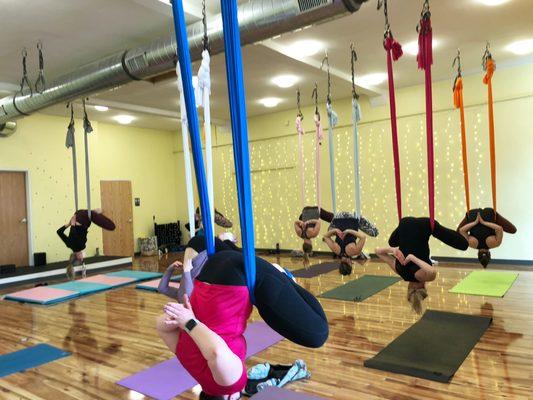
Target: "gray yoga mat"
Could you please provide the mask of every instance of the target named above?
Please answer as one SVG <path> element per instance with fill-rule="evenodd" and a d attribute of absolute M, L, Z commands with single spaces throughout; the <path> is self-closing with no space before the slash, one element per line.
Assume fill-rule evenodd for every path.
<path fill-rule="evenodd" d="M 360 302 L 401 280 L 401 279 L 397 277 L 383 276 L 365 275 L 357 279 L 349 282 L 341 286 L 321 294 L 319 297 L 339 300 Z"/>
<path fill-rule="evenodd" d="M 305 278 L 313 278 L 317 276 L 337 270 L 339 266 L 339 262 L 328 262 L 326 263 L 322 263 L 313 265 L 308 268 L 303 268 L 295 271 L 291 271 L 294 277 Z"/>
<path fill-rule="evenodd" d="M 492 321 L 491 317 L 475 316 L 431 310 L 426 312 L 420 320 L 413 325 L 371 359 L 364 361 L 366 367 L 408 375 L 439 382 L 449 382 L 458 369 L 488 328 Z"/>

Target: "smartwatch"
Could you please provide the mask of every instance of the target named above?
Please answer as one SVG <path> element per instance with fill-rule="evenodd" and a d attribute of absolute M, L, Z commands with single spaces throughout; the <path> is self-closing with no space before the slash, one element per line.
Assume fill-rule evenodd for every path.
<path fill-rule="evenodd" d="M 198 321 L 195 319 L 190 319 L 185 325 L 185 330 L 188 334 L 189 333 L 198 325 Z"/>

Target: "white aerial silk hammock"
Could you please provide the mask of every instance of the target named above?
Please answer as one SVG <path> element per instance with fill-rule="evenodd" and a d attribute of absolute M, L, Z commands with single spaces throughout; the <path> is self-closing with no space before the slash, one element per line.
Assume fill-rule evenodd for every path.
<path fill-rule="evenodd" d="M 211 86 L 210 73 L 210 57 L 208 49 L 202 52 L 202 61 L 198 72 L 197 81 L 193 80 L 197 107 L 203 107 L 207 172 L 209 205 L 211 212 L 211 216 L 213 227 L 215 222 L 214 199 L 213 165 L 212 158 L 212 141 L 210 111 L 210 90 Z M 192 177 L 191 159 L 189 149 L 188 126 L 181 75 L 178 63 L 176 67 L 177 81 L 178 89 L 180 93 L 180 110 L 182 129 L 182 137 L 184 156 L 186 184 L 188 208 L 188 215 L 190 227 L 190 234 L 193 238 L 196 230 L 195 221 L 195 214 L 194 193 Z"/>
<path fill-rule="evenodd" d="M 361 194 L 360 171 L 359 139 L 358 124 L 362 117 L 360 105 L 356 97 L 353 97 L 352 102 L 352 118 L 353 130 L 354 152 L 354 172 L 355 200 L 355 208 L 356 218 L 361 218 Z"/>

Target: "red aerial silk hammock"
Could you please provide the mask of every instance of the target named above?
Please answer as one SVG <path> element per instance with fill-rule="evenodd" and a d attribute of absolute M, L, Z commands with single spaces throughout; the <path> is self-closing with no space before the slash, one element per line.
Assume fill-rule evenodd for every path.
<path fill-rule="evenodd" d="M 393 61 L 397 61 L 403 54 L 402 48 L 399 42 L 395 40 L 391 31 L 388 16 L 387 0 L 383 0 L 383 2 L 379 3 L 378 8 L 384 7 L 384 11 L 386 23 L 384 38 L 384 45 L 387 55 L 387 68 L 388 76 L 389 96 L 393 153 L 395 177 L 396 199 L 398 217 L 399 221 L 402 217 L 402 202 L 401 185 L 400 162 L 398 139 L 397 114 L 396 107 L 395 91 L 394 78 Z"/>
<path fill-rule="evenodd" d="M 433 131 L 432 89 L 431 67 L 433 63 L 432 44 L 432 36 L 431 15 L 429 7 L 429 0 L 425 0 L 420 22 L 418 28 L 419 37 L 418 41 L 419 47 L 419 52 L 417 58 L 418 64 L 418 68 L 425 71 L 426 116 L 427 152 L 428 174 L 428 189 L 429 211 L 431 228 L 433 231 L 435 220 L 434 169 L 434 154 Z"/>

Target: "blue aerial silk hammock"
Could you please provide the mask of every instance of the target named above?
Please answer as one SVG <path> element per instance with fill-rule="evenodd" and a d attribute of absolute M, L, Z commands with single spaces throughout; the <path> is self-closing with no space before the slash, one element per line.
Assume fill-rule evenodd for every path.
<path fill-rule="evenodd" d="M 215 250 L 214 239 L 214 229 L 212 221 L 207 184 L 206 175 L 203 158 L 199 124 L 196 106 L 195 94 L 192 82 L 192 75 L 191 60 L 189 48 L 184 14 L 183 5 L 181 0 L 171 0 L 176 38 L 179 64 L 183 83 L 183 91 L 185 100 L 189 131 L 192 147 L 193 160 L 196 173 L 196 178 L 199 195 L 200 205 L 208 255 L 214 254 Z"/>
<path fill-rule="evenodd" d="M 236 0 L 222 0 L 221 3 L 228 88 L 231 120 L 238 200 L 246 280 L 251 300 L 255 305 L 255 298 L 254 294 L 256 273 L 253 215 L 251 178 L 248 144 L 247 121 L 240 37 Z M 191 62 L 182 2 L 178 0 L 171 0 L 173 12 L 181 74 L 183 81 L 183 85 L 197 181 L 208 249 L 208 254 L 212 254 L 214 250 L 213 229 L 209 207 L 207 183 L 204 167 L 192 80 Z"/>
<path fill-rule="evenodd" d="M 236 0 L 221 0 L 221 8 L 223 24 L 224 44 L 230 109 L 232 130 L 233 146 L 239 210 L 247 286 L 249 290 L 251 300 L 255 305 L 255 299 L 254 295 L 256 272 L 253 214 L 251 178 L 248 143 L 247 119 L 244 84 L 239 26 Z"/>

